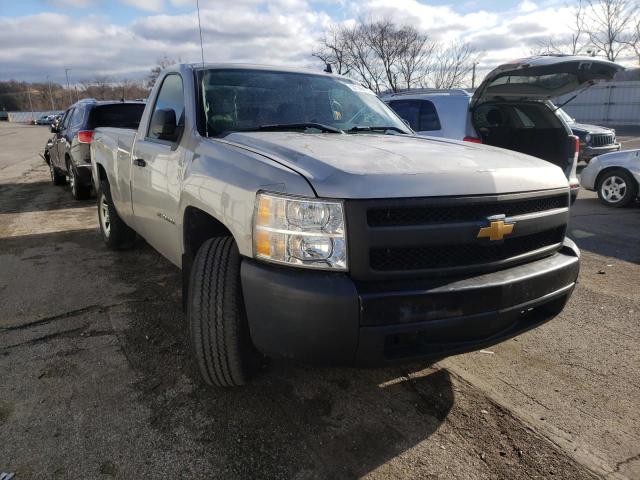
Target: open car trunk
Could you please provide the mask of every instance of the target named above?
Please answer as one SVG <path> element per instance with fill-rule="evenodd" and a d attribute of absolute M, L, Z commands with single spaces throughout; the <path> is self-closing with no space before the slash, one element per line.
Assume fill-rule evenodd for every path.
<path fill-rule="evenodd" d="M 592 57 L 557 55 L 547 55 L 521 59 L 499 66 L 488 74 L 471 99 L 471 120 L 476 131 L 482 139 L 483 143 L 524 153 L 546 160 L 559 166 L 569 176 L 573 167 L 575 148 L 575 138 L 570 136 L 572 131 L 555 115 L 549 100 L 564 94 L 588 87 L 599 80 L 610 80 L 616 73 L 624 68 L 612 62 Z"/>
<path fill-rule="evenodd" d="M 571 133 L 546 103 L 538 102 L 524 102 L 504 101 L 502 102 L 487 102 L 479 105 L 474 109 L 472 119 L 474 127 L 485 144 L 520 152 L 546 160 L 560 167 L 568 174 L 572 167 L 575 145 L 575 140 Z"/>

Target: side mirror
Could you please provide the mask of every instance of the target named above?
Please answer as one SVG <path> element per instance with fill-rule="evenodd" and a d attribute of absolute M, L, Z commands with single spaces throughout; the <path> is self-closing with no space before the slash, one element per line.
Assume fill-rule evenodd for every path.
<path fill-rule="evenodd" d="M 54 133 L 59 133 L 59 126 L 55 123 L 53 124 L 51 124 L 50 129 L 51 132 Z"/>
<path fill-rule="evenodd" d="M 177 122 L 175 113 L 173 109 L 159 109 L 154 112 L 151 119 L 150 131 L 153 135 L 162 140 L 175 141 L 177 138 Z"/>

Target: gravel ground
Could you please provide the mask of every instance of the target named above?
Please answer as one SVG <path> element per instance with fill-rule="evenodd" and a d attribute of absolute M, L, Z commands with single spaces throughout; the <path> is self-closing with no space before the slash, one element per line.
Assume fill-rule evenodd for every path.
<path fill-rule="evenodd" d="M 437 479 L 640 478 L 640 385 L 638 336 L 640 265 L 640 207 L 613 211 L 600 206 L 590 193 L 582 192 L 573 213 L 571 233 L 584 250 L 580 286 L 563 314 L 545 326 L 484 352 L 461 355 L 431 366 L 418 364 L 377 370 L 313 368 L 273 361 L 250 386 L 232 390 L 206 388 L 201 382 L 191 361 L 181 305 L 179 271 L 142 242 L 132 251 L 117 253 L 106 250 L 98 234 L 94 201 L 73 202 L 67 187 L 53 187 L 39 154 L 49 133 L 45 128 L 0 124 L 0 432 L 0 472 L 17 472 L 16 479 L 201 478 L 432 478 Z"/>

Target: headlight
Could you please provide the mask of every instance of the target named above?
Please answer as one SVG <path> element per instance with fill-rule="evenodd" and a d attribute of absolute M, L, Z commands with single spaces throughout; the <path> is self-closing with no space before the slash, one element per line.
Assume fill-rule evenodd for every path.
<path fill-rule="evenodd" d="M 587 133 L 585 136 L 585 142 L 588 143 L 589 143 L 591 139 L 591 135 Z"/>
<path fill-rule="evenodd" d="M 341 202 L 290 197 L 272 194 L 259 193 L 256 197 L 253 234 L 255 258 L 277 263 L 313 268 L 339 270 L 343 271 L 348 269 L 343 206 Z"/>

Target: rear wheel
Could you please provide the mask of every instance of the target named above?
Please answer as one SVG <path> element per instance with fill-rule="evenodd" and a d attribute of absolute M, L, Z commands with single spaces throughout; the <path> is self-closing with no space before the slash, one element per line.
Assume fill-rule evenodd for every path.
<path fill-rule="evenodd" d="M 635 199 L 638 194 L 638 184 L 628 171 L 621 169 L 613 169 L 602 175 L 598 182 L 597 192 L 600 200 L 604 205 L 615 207 L 623 207 L 630 204 Z"/>
<path fill-rule="evenodd" d="M 71 189 L 72 194 L 75 200 L 84 200 L 89 198 L 90 192 L 90 188 L 86 186 L 79 183 L 77 173 L 75 168 L 71 162 L 68 162 L 67 165 L 69 182 Z"/>
<path fill-rule="evenodd" d="M 66 182 L 66 176 L 63 174 L 54 166 L 52 161 L 50 159 L 49 164 L 50 176 L 53 184 L 57 186 L 64 185 Z"/>
<path fill-rule="evenodd" d="M 97 197 L 98 205 L 98 219 L 103 239 L 109 248 L 116 250 L 128 249 L 133 247 L 136 239 L 136 232 L 126 225 L 119 216 L 113 204 L 110 192 L 109 184 L 106 182 L 101 182 Z"/>
<path fill-rule="evenodd" d="M 220 237 L 207 240 L 198 251 L 192 266 L 189 284 L 189 298 L 187 308 L 192 349 L 201 374 L 207 384 L 228 387 L 241 385 L 247 382 L 260 365 L 260 356 L 252 344 L 245 312 L 240 279 L 240 256 L 236 245 L 232 237 Z"/>

